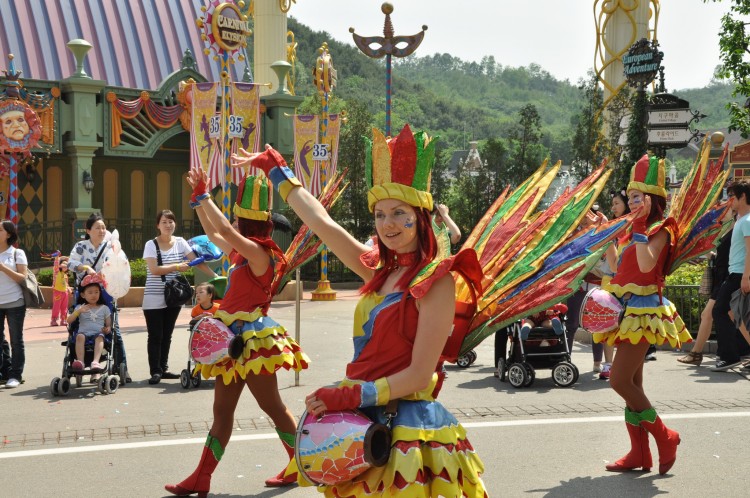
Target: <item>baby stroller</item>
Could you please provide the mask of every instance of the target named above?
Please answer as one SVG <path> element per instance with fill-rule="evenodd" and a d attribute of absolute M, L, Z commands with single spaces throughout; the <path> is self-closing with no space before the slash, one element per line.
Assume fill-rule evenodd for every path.
<path fill-rule="evenodd" d="M 514 388 L 527 387 L 535 381 L 535 369 L 544 368 L 552 368 L 552 378 L 555 384 L 561 387 L 570 387 L 578 380 L 579 372 L 577 368 L 571 361 L 571 354 L 565 335 L 557 335 L 552 327 L 536 327 L 532 328 L 527 339 L 523 340 L 521 336 L 521 323 L 517 322 L 503 329 L 499 330 L 497 334 L 506 334 L 510 341 L 506 357 L 504 347 L 500 351 L 497 367 L 500 380 L 504 382 L 507 374 L 507 380 Z"/>
<path fill-rule="evenodd" d="M 181 371 L 180 378 L 181 386 L 185 389 L 196 388 L 200 387 L 202 380 L 199 372 L 195 372 L 195 364 L 189 351 L 187 363 L 187 368 Z M 192 333 L 194 326 L 198 323 L 199 319 L 194 319 L 189 322 L 189 331 Z M 188 344 L 189 348 L 190 344 Z"/>
<path fill-rule="evenodd" d="M 115 393 L 126 376 L 126 364 L 116 361 L 114 357 L 116 335 L 113 330 L 118 327 L 117 312 L 117 307 L 112 298 L 105 291 L 104 296 L 106 304 L 109 308 L 112 315 L 112 331 L 104 337 L 104 346 L 101 356 L 98 360 L 102 368 L 93 371 L 90 367 L 77 371 L 73 371 L 73 363 L 76 359 L 75 344 L 75 336 L 78 329 L 78 320 L 68 325 L 68 338 L 60 344 L 65 347 L 65 353 L 61 376 L 53 378 L 50 384 L 50 389 L 53 396 L 67 396 L 71 387 L 71 379 L 75 379 L 76 387 L 82 387 L 84 375 L 102 374 L 97 383 L 97 390 L 102 394 L 111 394 Z M 94 338 L 87 338 L 84 349 L 83 365 L 89 365 L 98 359 L 93 358 L 94 354 Z M 76 301 L 78 291 L 76 289 Z"/>

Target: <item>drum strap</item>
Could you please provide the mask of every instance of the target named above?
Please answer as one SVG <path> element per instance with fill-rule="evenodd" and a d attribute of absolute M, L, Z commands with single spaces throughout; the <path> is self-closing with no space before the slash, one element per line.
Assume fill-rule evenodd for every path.
<path fill-rule="evenodd" d="M 386 423 L 385 425 L 390 429 L 392 424 L 393 419 L 397 416 L 398 412 L 398 399 L 390 399 L 386 405 L 385 409 Z"/>

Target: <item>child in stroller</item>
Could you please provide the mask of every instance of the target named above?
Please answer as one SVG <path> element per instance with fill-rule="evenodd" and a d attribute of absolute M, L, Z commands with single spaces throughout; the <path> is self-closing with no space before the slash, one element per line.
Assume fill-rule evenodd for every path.
<path fill-rule="evenodd" d="M 79 289 L 77 305 L 73 311 L 67 318 L 67 322 L 71 324 L 78 320 L 78 329 L 74 335 L 76 358 L 72 363 L 72 370 L 77 373 L 83 372 L 85 357 L 85 344 L 93 339 L 94 343 L 94 353 L 89 367 L 92 373 L 91 382 L 96 384 L 100 377 L 101 366 L 99 362 L 104 348 L 104 337 L 111 333 L 111 313 L 105 302 L 101 286 L 103 280 L 97 275 L 88 275 L 83 280 Z"/>
<path fill-rule="evenodd" d="M 116 375 L 114 358 L 112 353 L 115 345 L 116 335 L 112 333 L 115 316 L 114 303 L 108 302 L 103 287 L 104 281 L 98 274 L 85 276 L 77 290 L 77 304 L 67 317 L 68 327 L 68 340 L 61 344 L 66 347 L 61 377 L 54 377 L 49 385 L 53 396 L 66 396 L 71 388 L 70 378 L 75 378 L 77 387 L 81 387 L 83 376 L 91 374 L 91 383 L 96 384 L 102 394 L 113 394 L 120 385 L 120 376 L 125 374 L 125 364 L 120 365 L 120 375 Z"/>
<path fill-rule="evenodd" d="M 191 334 L 195 326 L 201 318 L 213 316 L 220 306 L 217 289 L 211 282 L 205 282 L 195 286 L 195 300 L 196 304 L 191 312 L 191 320 L 189 323 L 189 330 Z M 180 375 L 181 385 L 184 389 L 189 389 L 192 387 L 199 387 L 201 383 L 200 373 L 194 373 L 195 365 L 190 356 L 188 357 L 187 368 L 182 370 Z"/>
<path fill-rule="evenodd" d="M 495 354 L 497 367 L 496 376 L 502 381 L 508 380 L 513 387 L 528 387 L 535 381 L 535 369 L 551 367 L 553 382 L 560 387 L 569 387 L 577 381 L 579 374 L 577 367 L 571 362 L 571 351 L 564 330 L 563 323 L 565 319 L 564 312 L 567 308 L 563 303 L 528 318 L 512 324 L 496 332 L 495 345 Z M 534 323 L 539 323 L 543 326 L 529 326 Z M 556 320 L 560 330 L 553 326 Z"/>

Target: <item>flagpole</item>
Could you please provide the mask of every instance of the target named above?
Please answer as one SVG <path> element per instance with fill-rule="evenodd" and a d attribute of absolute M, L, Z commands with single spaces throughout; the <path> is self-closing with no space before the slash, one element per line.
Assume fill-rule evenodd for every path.
<path fill-rule="evenodd" d="M 329 96 L 336 83 L 335 69 L 326 42 L 318 49 L 319 55 L 313 72 L 314 82 L 321 98 L 322 110 L 319 126 L 320 134 L 319 141 L 321 145 L 326 143 L 329 107 Z M 312 301 L 331 301 L 336 300 L 336 291 L 332 290 L 328 278 L 328 254 L 327 247 L 323 244 L 321 254 L 321 266 L 320 279 L 316 289 L 311 292 Z M 319 167 L 321 176 L 321 190 L 325 189 L 327 181 L 327 160 L 322 160 L 314 167 Z"/>

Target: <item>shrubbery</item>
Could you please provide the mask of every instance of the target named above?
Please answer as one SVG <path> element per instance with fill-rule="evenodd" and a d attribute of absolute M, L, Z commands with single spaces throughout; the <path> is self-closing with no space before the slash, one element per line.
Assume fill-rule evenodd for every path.
<path fill-rule="evenodd" d="M 131 274 L 131 287 L 141 287 L 145 286 L 146 278 L 146 270 L 147 266 L 144 259 L 130 260 Z M 52 268 L 46 268 L 39 271 L 37 275 L 37 279 L 40 285 L 45 286 L 52 286 L 52 276 L 53 272 Z M 192 267 L 188 271 L 183 274 L 192 285 L 194 285 L 194 273 Z M 69 272 L 69 285 L 73 286 L 75 283 L 73 272 Z"/>

